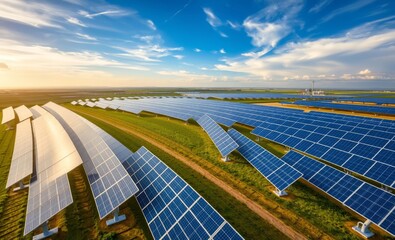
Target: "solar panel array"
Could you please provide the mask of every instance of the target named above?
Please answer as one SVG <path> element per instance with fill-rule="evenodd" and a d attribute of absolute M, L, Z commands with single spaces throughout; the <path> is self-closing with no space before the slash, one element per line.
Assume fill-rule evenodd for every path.
<path fill-rule="evenodd" d="M 223 129 L 212 119 L 207 115 L 204 115 L 197 120 L 197 121 L 200 126 L 204 129 L 214 143 L 217 148 L 220 152 L 223 157 L 226 157 L 238 147 L 238 144 L 231 138 L 227 132 Z"/>
<path fill-rule="evenodd" d="M 294 104 L 297 105 L 312 107 L 323 108 L 342 110 L 359 112 L 363 112 L 380 114 L 395 115 L 395 107 L 370 106 L 364 105 L 348 104 L 319 101 L 295 101 Z"/>
<path fill-rule="evenodd" d="M 293 183 L 299 179 L 303 175 L 301 173 L 283 161 L 266 150 L 258 144 L 248 138 L 234 129 L 230 129 L 228 132 L 231 137 L 236 141 L 239 146 L 237 150 L 238 150 L 243 157 L 253 166 L 271 183 L 279 190 L 282 191 L 289 187 Z"/>
<path fill-rule="evenodd" d="M 197 93 L 179 92 L 183 95 L 188 97 L 205 98 L 229 99 L 285 99 L 318 98 L 325 99 L 332 98 L 336 98 L 341 97 L 343 96 L 314 96 L 308 95 L 292 94 L 270 93 Z"/>
<path fill-rule="evenodd" d="M 14 111 L 12 107 L 8 107 L 3 109 L 2 110 L 2 120 L 1 124 L 7 123 L 8 122 L 14 120 L 15 116 L 15 115 Z"/>
<path fill-rule="evenodd" d="M 356 178 L 348 174 L 326 165 L 322 163 L 293 151 L 289 151 L 282 159 L 303 173 L 303 178 L 362 216 L 370 220 L 394 236 L 395 236 L 395 195 Z"/>
<path fill-rule="evenodd" d="M 44 105 L 44 108 L 56 117 L 69 134 L 77 148 L 83 160 L 83 165 L 93 194 L 100 218 L 101 219 L 108 215 L 120 206 L 124 202 L 134 195 L 138 190 L 135 184 L 115 154 L 97 132 L 90 127 L 80 116 L 65 108 L 51 102 Z"/>
<path fill-rule="evenodd" d="M 31 111 L 24 105 L 22 105 L 14 109 L 17 114 L 18 118 L 20 122 L 24 120 L 32 117 L 33 116 Z"/>
<path fill-rule="evenodd" d="M 180 177 L 147 149 L 142 147 L 123 163 L 125 167 L 136 183 L 140 190 L 136 197 L 142 211 L 154 238 L 155 239 L 243 239 L 233 227 L 189 185 Z"/>
<path fill-rule="evenodd" d="M 11 164 L 6 185 L 6 188 L 8 188 L 14 184 L 22 180 L 33 172 L 33 137 L 31 124 L 30 119 L 21 122 L 16 125 L 16 135 L 14 148 L 12 158 Z"/>
<path fill-rule="evenodd" d="M 47 221 L 53 216 L 73 202 L 70 187 L 67 176 L 67 173 L 82 163 L 81 158 L 68 135 L 59 122 L 51 114 L 46 114 L 32 121 L 34 136 L 35 173 L 30 182 L 26 218 L 25 222 L 24 235 L 29 233 Z"/>
<path fill-rule="evenodd" d="M 41 107 L 37 105 L 36 105 L 32 107 L 31 106 L 30 110 L 32 114 L 34 119 L 46 114 L 49 114 L 46 110 Z"/>
<path fill-rule="evenodd" d="M 393 98 L 386 98 L 368 97 L 363 98 L 359 97 L 354 97 L 352 98 L 343 98 L 336 100 L 339 101 L 346 101 L 357 102 L 368 103 L 385 104 L 395 104 L 395 99 Z"/>

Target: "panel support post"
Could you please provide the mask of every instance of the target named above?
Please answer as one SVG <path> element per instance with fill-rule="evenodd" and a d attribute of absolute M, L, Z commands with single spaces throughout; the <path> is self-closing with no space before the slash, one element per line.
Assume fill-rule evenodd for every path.
<path fill-rule="evenodd" d="M 11 124 L 11 121 L 6 123 L 7 129 L 5 130 L 12 130 L 13 128 Z"/>
<path fill-rule="evenodd" d="M 225 156 L 220 159 L 225 162 L 226 162 L 230 161 L 229 156 Z"/>
<path fill-rule="evenodd" d="M 42 225 L 43 233 L 33 236 L 33 240 L 40 240 L 48 237 L 58 233 L 58 229 L 57 227 L 52 229 L 48 229 L 48 222 L 44 222 Z"/>
<path fill-rule="evenodd" d="M 256 141 L 259 142 L 260 141 L 260 137 L 256 137 Z"/>
<path fill-rule="evenodd" d="M 375 234 L 369 230 L 369 225 L 370 227 L 371 222 L 368 218 L 365 222 L 358 222 L 356 226 L 352 227 L 352 229 L 361 235 L 366 238 L 369 238 L 373 236 Z"/>
<path fill-rule="evenodd" d="M 25 185 L 24 185 L 22 180 L 19 181 L 19 186 L 13 189 L 14 192 L 21 190 L 23 190 L 24 188 L 29 187 L 29 184 Z"/>
<path fill-rule="evenodd" d="M 114 224 L 125 220 L 126 218 L 126 216 L 124 215 L 119 215 L 119 207 L 117 208 L 113 211 L 114 217 L 115 218 L 106 221 L 107 226 L 113 225 Z"/>
<path fill-rule="evenodd" d="M 286 191 L 284 190 L 280 190 L 276 188 L 276 190 L 274 190 L 274 193 L 279 197 L 285 196 L 288 195 Z"/>

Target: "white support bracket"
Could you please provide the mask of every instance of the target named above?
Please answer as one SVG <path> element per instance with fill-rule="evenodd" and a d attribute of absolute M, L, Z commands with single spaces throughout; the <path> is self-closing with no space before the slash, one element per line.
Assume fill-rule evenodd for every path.
<path fill-rule="evenodd" d="M 19 182 L 19 186 L 13 189 L 14 192 L 25 189 L 25 188 L 29 187 L 29 184 L 24 185 L 22 180 L 20 181 Z"/>
<path fill-rule="evenodd" d="M 43 233 L 33 236 L 32 240 L 40 240 L 48 237 L 58 233 L 58 227 L 52 229 L 48 229 L 48 222 L 46 222 L 42 224 Z"/>
<path fill-rule="evenodd" d="M 259 142 L 260 141 L 260 137 L 256 137 L 256 142 Z"/>
<path fill-rule="evenodd" d="M 109 226 L 125 220 L 126 218 L 127 217 L 123 214 L 124 215 L 119 215 L 119 207 L 117 208 L 113 211 L 114 217 L 115 218 L 106 221 L 107 226 Z"/>
<path fill-rule="evenodd" d="M 230 161 L 229 156 L 225 156 L 220 159 L 225 162 L 229 162 Z"/>
<path fill-rule="evenodd" d="M 358 222 L 356 226 L 352 227 L 352 229 L 361 235 L 366 238 L 369 238 L 373 236 L 375 234 L 369 230 L 369 227 L 371 223 L 371 221 L 367 219 L 365 222 Z"/>
<path fill-rule="evenodd" d="M 280 190 L 276 188 L 273 192 L 279 197 L 280 197 L 288 195 L 286 191 L 284 190 Z"/>

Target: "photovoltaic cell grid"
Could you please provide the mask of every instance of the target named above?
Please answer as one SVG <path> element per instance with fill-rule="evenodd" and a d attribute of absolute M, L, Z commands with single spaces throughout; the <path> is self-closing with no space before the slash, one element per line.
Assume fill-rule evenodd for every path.
<path fill-rule="evenodd" d="M 51 102 L 44 105 L 44 108 L 54 115 L 64 127 L 70 136 L 77 148 L 83 160 L 83 165 L 93 194 L 100 218 L 100 220 L 112 212 L 132 196 L 139 190 L 119 160 L 111 149 L 95 130 L 90 127 L 80 116 L 65 108 Z"/>
<path fill-rule="evenodd" d="M 358 105 L 352 104 L 334 103 L 330 102 L 314 101 L 295 101 L 294 104 L 297 105 L 312 107 L 324 108 L 335 109 L 351 111 L 366 112 L 370 113 L 387 114 L 394 115 L 395 113 L 395 107 L 370 106 Z"/>
<path fill-rule="evenodd" d="M 251 133 L 256 135 L 273 141 L 312 155 L 359 174 L 378 182 L 391 187 L 395 187 L 395 167 L 389 164 L 394 164 L 393 160 L 395 156 L 395 144 L 394 139 L 389 141 L 385 140 L 385 144 L 382 148 L 372 146 L 372 144 L 381 144 L 379 138 L 340 130 L 336 130 L 323 126 L 316 126 L 308 124 L 289 124 L 286 122 L 266 123 L 254 129 Z M 394 134 L 388 133 L 389 137 L 394 137 Z M 378 157 L 384 162 L 377 162 Z"/>
<path fill-rule="evenodd" d="M 12 159 L 7 181 L 6 188 L 7 188 L 18 182 L 22 180 L 33 172 L 33 140 L 31 123 L 29 119 L 28 119 L 16 125 L 16 135 L 14 148 L 13 152 Z"/>
<path fill-rule="evenodd" d="M 290 94 L 268 93 L 197 93 L 179 92 L 185 96 L 189 97 L 206 98 L 228 99 L 287 99 L 285 98 L 291 99 L 312 98 L 328 99 L 331 98 L 337 98 L 340 96 L 314 96 L 295 94 Z"/>
<path fill-rule="evenodd" d="M 88 101 L 86 102 L 86 106 L 90 107 L 94 107 L 96 104 L 96 103 Z"/>
<path fill-rule="evenodd" d="M 278 190 L 283 191 L 302 176 L 302 173 L 301 173 L 289 165 L 266 150 L 256 143 L 234 129 L 230 129 L 228 132 L 230 136 L 234 139 L 239 146 L 237 150 L 238 150 L 243 157 L 252 165 L 270 182 L 275 186 Z"/>
<path fill-rule="evenodd" d="M 369 184 L 350 175 L 310 158 L 293 151 L 289 151 L 282 159 L 303 173 L 303 178 L 344 204 L 345 205 L 362 216 L 370 220 L 374 223 L 382 228 L 386 231 L 395 236 L 395 195 Z"/>
<path fill-rule="evenodd" d="M 46 114 L 32 121 L 34 136 L 34 146 L 35 162 L 36 166 L 35 173 L 30 182 L 24 231 L 24 235 L 29 233 L 41 225 L 67 206 L 73 202 L 70 186 L 68 180 L 67 173 L 82 163 L 81 158 L 68 135 L 59 122 L 51 114 Z"/>
<path fill-rule="evenodd" d="M 225 157 L 228 155 L 238 147 L 238 144 L 231 138 L 227 132 L 223 129 L 212 119 L 208 116 L 204 115 L 197 120 L 197 121 L 200 126 L 204 129 L 214 143 L 217 148 L 220 152 L 223 157 Z"/>
<path fill-rule="evenodd" d="M 141 191 L 137 195 L 137 200 L 148 224 L 154 239 L 243 239 L 232 226 L 191 187 L 179 176 L 148 150 L 143 146 L 127 160 L 123 164 Z"/>
<path fill-rule="evenodd" d="M 17 114 L 18 118 L 20 122 L 24 120 L 32 117 L 33 116 L 31 112 L 25 105 L 22 105 L 14 109 Z"/>
<path fill-rule="evenodd" d="M 131 151 L 109 134 L 89 121 L 84 118 L 81 117 L 85 123 L 89 125 L 96 133 L 100 135 L 100 136 L 104 141 L 110 148 L 121 162 L 121 163 L 127 160 L 133 153 L 132 151 Z"/>
<path fill-rule="evenodd" d="M 2 120 L 1 124 L 7 123 L 8 122 L 14 120 L 15 116 L 14 109 L 12 107 L 8 107 L 2 110 Z"/>
<path fill-rule="evenodd" d="M 339 101 L 348 101 L 357 102 L 368 103 L 385 104 L 395 104 L 395 99 L 393 98 L 374 98 L 370 97 L 362 98 L 352 97 L 354 98 L 343 98 L 336 100 Z"/>

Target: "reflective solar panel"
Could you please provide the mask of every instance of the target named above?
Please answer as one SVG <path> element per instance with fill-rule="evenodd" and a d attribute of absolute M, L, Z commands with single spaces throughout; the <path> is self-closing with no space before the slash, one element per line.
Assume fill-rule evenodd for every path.
<path fill-rule="evenodd" d="M 179 176 L 148 150 L 142 146 L 138 151 L 133 154 L 127 161 L 123 162 L 125 167 L 141 191 L 136 196 L 138 202 L 150 229 L 154 239 L 243 239 L 215 209 Z"/>
<path fill-rule="evenodd" d="M 278 190 L 283 191 L 303 175 L 298 171 L 263 148 L 259 145 L 243 135 L 234 129 L 230 129 L 228 132 L 230 136 L 234 139 L 239 146 L 237 149 L 244 158 L 252 165 L 270 182 L 275 186 Z"/>
<path fill-rule="evenodd" d="M 31 123 L 29 119 L 25 119 L 27 120 L 23 121 L 16 125 L 16 135 L 14 148 L 7 182 L 6 187 L 7 188 L 16 183 L 22 180 L 33 172 L 33 140 Z"/>
<path fill-rule="evenodd" d="M 30 108 L 31 113 L 32 112 L 34 120 L 35 119 L 43 115 L 48 114 L 49 114 L 46 110 L 41 107 L 37 105 L 36 105 Z"/>
<path fill-rule="evenodd" d="M 326 165 L 308 157 L 290 150 L 282 159 L 303 173 L 303 178 L 341 202 L 348 207 L 362 216 L 368 219 L 394 236 L 395 236 L 395 224 L 389 222 L 394 219 L 395 201 L 395 195 L 392 194 L 382 189 L 369 184 L 348 174 Z"/>
<path fill-rule="evenodd" d="M 231 138 L 227 132 L 223 129 L 213 120 L 212 120 L 209 116 L 205 115 L 203 116 L 197 120 L 198 123 L 205 131 L 208 134 L 223 157 L 225 157 L 228 155 L 238 147 L 238 144 Z"/>
<path fill-rule="evenodd" d="M 96 103 L 88 101 L 87 100 L 86 106 L 90 107 L 94 107 L 96 104 Z"/>
<path fill-rule="evenodd" d="M 50 114 L 46 114 L 32 121 L 33 126 L 34 140 L 35 168 L 35 173 L 30 182 L 24 231 L 24 235 L 28 234 L 48 220 L 53 216 L 73 202 L 70 187 L 67 176 L 67 173 L 82 163 L 81 157 L 61 124 Z"/>
<path fill-rule="evenodd" d="M 31 118 L 33 116 L 31 111 L 24 105 L 22 105 L 14 109 L 17 114 L 18 118 L 20 122 L 28 118 Z"/>
<path fill-rule="evenodd" d="M 15 116 L 14 109 L 11 107 L 7 107 L 2 110 L 2 120 L 1 124 L 3 124 L 9 122 L 9 121 L 14 120 Z"/>
<path fill-rule="evenodd" d="M 136 193 L 138 189 L 132 179 L 126 171 L 118 158 L 98 133 L 87 124 L 80 116 L 69 110 L 54 103 L 50 102 L 43 107 L 56 117 L 68 132 L 83 160 L 83 166 L 89 182 L 101 220 L 116 209 L 123 203 Z"/>

